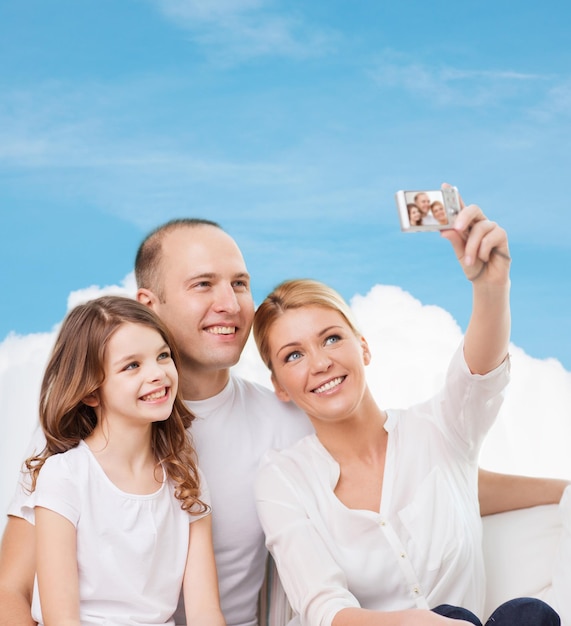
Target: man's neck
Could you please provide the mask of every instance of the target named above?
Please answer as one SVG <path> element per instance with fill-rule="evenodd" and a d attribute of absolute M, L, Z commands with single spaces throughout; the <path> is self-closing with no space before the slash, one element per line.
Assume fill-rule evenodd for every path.
<path fill-rule="evenodd" d="M 216 370 L 206 370 L 199 372 L 182 368 L 179 373 L 179 383 L 184 400 L 193 401 L 208 399 L 215 396 L 223 390 L 229 380 L 230 374 L 229 368 Z"/>

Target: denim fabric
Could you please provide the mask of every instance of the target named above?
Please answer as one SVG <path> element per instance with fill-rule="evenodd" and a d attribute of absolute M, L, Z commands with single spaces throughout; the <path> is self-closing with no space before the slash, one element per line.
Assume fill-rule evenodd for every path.
<path fill-rule="evenodd" d="M 478 617 L 470 611 L 466 609 L 446 604 L 444 604 L 432 609 L 432 611 L 448 618 L 464 620 L 470 622 L 476 626 L 482 626 L 482 624 Z"/>
<path fill-rule="evenodd" d="M 533 598 L 516 598 L 501 605 L 495 610 L 487 621 L 486 626 L 493 626 L 491 625 L 504 626 L 514 625 L 521 626 L 560 626 L 561 622 L 559 616 L 555 610 L 543 601 Z"/>
<path fill-rule="evenodd" d="M 486 626 L 561 626 L 560 618 L 554 609 L 541 600 L 533 598 L 517 598 L 504 603 L 495 610 L 486 622 Z M 449 605 L 441 605 L 433 609 L 434 612 L 449 618 L 465 620 L 477 626 L 482 626 L 481 621 L 471 612 L 462 608 Z"/>

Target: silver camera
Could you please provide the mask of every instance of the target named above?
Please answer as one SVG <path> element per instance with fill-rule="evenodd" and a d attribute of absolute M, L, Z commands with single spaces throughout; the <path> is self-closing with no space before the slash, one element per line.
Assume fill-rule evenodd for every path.
<path fill-rule="evenodd" d="M 440 190 L 420 191 L 398 191 L 395 196 L 402 230 L 408 232 L 437 231 L 452 228 L 456 217 L 461 209 L 460 196 L 456 187 L 445 187 Z"/>

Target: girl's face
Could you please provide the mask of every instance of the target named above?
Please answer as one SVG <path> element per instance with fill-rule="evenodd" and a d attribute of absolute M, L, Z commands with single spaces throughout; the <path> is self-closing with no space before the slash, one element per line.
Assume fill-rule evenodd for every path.
<path fill-rule="evenodd" d="M 105 379 L 98 392 L 98 404 L 105 420 L 121 420 L 125 423 L 136 424 L 147 424 L 168 419 L 171 414 L 178 384 L 178 374 L 171 356 L 170 349 L 159 332 L 145 325 L 125 322 L 111 337 L 106 348 L 104 363 Z"/>
<path fill-rule="evenodd" d="M 421 215 L 420 210 L 416 207 L 411 207 L 410 212 L 410 221 L 412 224 L 416 224 L 420 222 L 422 216 Z"/>
<path fill-rule="evenodd" d="M 272 380 L 278 397 L 285 401 L 291 400 L 314 420 L 338 421 L 350 416 L 359 408 L 367 386 L 364 367 L 370 362 L 370 354 L 365 339 L 357 337 L 343 316 L 336 310 L 318 306 L 308 306 L 302 308 L 289 310 L 279 317 L 270 329 L 268 337 L 272 367 Z"/>

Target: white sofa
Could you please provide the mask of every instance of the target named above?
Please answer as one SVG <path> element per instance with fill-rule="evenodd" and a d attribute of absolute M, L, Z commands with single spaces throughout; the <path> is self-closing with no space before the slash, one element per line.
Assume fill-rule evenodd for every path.
<path fill-rule="evenodd" d="M 571 540 L 567 538 L 567 545 L 562 547 L 563 529 L 562 509 L 557 505 L 546 505 L 483 517 L 483 546 L 486 566 L 487 584 L 485 614 L 487 618 L 494 609 L 508 599 L 525 596 L 540 597 L 557 608 L 561 614 L 563 626 L 571 626 L 571 620 L 564 615 L 566 607 L 558 606 L 552 583 L 554 568 L 565 564 L 565 580 L 559 580 L 564 593 L 559 593 L 559 601 L 563 595 L 571 595 L 571 587 L 566 588 L 571 576 Z M 282 588 L 274 566 L 270 558 L 265 584 L 260 597 L 260 626 L 285 626 L 293 614 Z M 566 519 L 571 527 L 571 490 L 567 489 L 565 499 L 567 508 Z M 566 549 L 566 562 L 561 563 L 563 554 Z M 567 535 L 571 538 L 571 528 L 567 527 Z M 571 600 L 567 598 L 566 603 L 571 604 Z"/>

